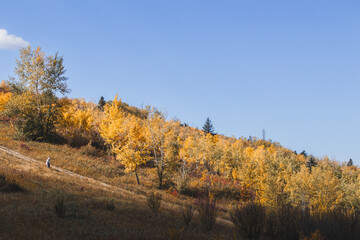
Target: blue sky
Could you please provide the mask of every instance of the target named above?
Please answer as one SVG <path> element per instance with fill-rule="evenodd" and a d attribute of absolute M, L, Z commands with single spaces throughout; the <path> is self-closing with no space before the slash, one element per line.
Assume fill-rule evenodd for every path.
<path fill-rule="evenodd" d="M 305 150 L 319 157 L 326 155 L 341 162 L 351 158 L 360 165 L 359 133 L 360 104 L 360 1 L 304 1 L 214 1 L 208 0 L 176 1 L 172 0 L 154 1 L 139 0 L 115 1 L 15 0 L 2 2 L 0 10 L 0 29 L 6 30 L 8 35 L 15 35 L 33 46 L 40 46 L 48 55 L 57 52 L 64 56 L 71 96 L 96 101 L 103 95 L 107 100 L 118 94 L 124 101 L 136 106 L 152 105 L 167 112 L 170 118 L 177 118 L 194 126 L 201 127 L 207 117 L 211 119 L 217 131 L 230 136 L 262 136 L 262 129 L 265 128 L 267 137 L 299 152 Z M 0 51 L 0 79 L 7 79 L 13 72 L 18 52 L 15 47 L 4 47 Z"/>

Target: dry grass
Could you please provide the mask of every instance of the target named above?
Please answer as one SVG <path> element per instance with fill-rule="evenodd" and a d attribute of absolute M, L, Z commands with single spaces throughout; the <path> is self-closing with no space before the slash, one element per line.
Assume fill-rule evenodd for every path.
<path fill-rule="evenodd" d="M 45 143 L 30 142 L 26 143 L 12 139 L 12 131 L 7 123 L 0 122 L 0 145 L 17 151 L 24 155 L 34 158 L 39 162 L 28 162 L 0 151 L 0 173 L 8 178 L 13 180 L 27 191 L 12 193 L 0 193 L 0 239 L 168 239 L 172 229 L 182 229 L 184 223 L 178 209 L 172 203 L 182 203 L 183 199 L 174 197 L 165 191 L 162 192 L 163 199 L 162 210 L 157 217 L 150 212 L 145 201 L 145 195 L 156 187 L 156 179 L 149 176 L 149 170 L 145 168 L 141 170 L 140 175 L 144 184 L 140 186 L 136 185 L 135 177 L 131 175 L 124 175 L 120 165 L 109 157 L 93 157 L 82 154 L 79 150 L 63 145 L 53 145 Z M 212 232 L 206 234 L 201 230 L 199 220 L 195 218 L 193 224 L 182 233 L 183 238 L 194 239 L 229 239 L 231 235 L 230 225 L 222 224 L 217 224 Z M 51 164 L 110 184 L 112 186 L 106 186 L 92 179 L 82 178 L 54 168 L 50 169 L 45 168 L 45 159 L 49 156 L 53 159 Z M 64 218 L 58 218 L 54 211 L 54 206 L 59 195 L 63 196 L 66 212 Z M 129 193 L 123 189 L 132 190 Z"/>
<path fill-rule="evenodd" d="M 33 142 L 24 142 L 13 139 L 14 132 L 9 123 L 0 121 L 0 145 L 12 149 L 37 160 L 42 164 L 45 164 L 45 160 L 50 156 L 52 165 L 69 170 L 78 174 L 96 179 L 101 181 L 145 196 L 152 191 L 157 190 L 157 179 L 151 168 L 144 167 L 139 169 L 139 176 L 141 181 L 141 185 L 137 185 L 135 175 L 131 173 L 125 174 L 121 165 L 110 156 L 104 156 L 100 157 L 85 155 L 81 149 L 73 148 L 67 145 L 56 145 L 47 143 Z M 163 201 L 181 205 L 185 200 L 194 202 L 194 198 L 182 195 L 176 196 L 170 191 L 162 191 L 162 197 Z M 227 209 L 231 201 L 218 202 L 219 216 L 225 219 L 229 219 Z"/>

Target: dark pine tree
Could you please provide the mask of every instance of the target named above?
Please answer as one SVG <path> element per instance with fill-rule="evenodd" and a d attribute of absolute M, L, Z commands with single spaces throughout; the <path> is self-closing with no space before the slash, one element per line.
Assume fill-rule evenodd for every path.
<path fill-rule="evenodd" d="M 305 150 L 304 150 L 299 154 L 302 155 L 306 157 L 308 156 Z"/>
<path fill-rule="evenodd" d="M 99 102 L 98 103 L 98 107 L 102 112 L 104 109 L 104 107 L 106 103 L 106 101 L 105 101 L 103 96 L 101 96 Z"/>
<path fill-rule="evenodd" d="M 314 156 L 310 155 L 310 156 L 307 162 L 306 163 L 306 167 L 309 169 L 310 175 L 312 171 L 312 167 L 315 167 L 317 164 L 316 160 Z"/>
<path fill-rule="evenodd" d="M 209 116 L 206 120 L 206 121 L 203 126 L 202 129 L 205 133 L 209 133 L 213 135 L 215 134 L 215 131 L 212 122 L 211 124 L 211 119 L 210 121 Z"/>
<path fill-rule="evenodd" d="M 353 161 L 350 157 L 350 159 L 347 164 L 347 166 L 353 166 Z"/>

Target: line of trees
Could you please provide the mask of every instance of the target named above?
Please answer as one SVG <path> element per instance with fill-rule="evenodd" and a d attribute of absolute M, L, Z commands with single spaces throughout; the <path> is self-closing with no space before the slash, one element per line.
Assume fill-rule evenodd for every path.
<path fill-rule="evenodd" d="M 10 119 L 18 133 L 18 137 L 26 140 L 47 141 L 67 143 L 74 147 L 88 145 L 101 152 L 113 155 L 124 167 L 126 171 L 135 175 L 137 182 L 141 183 L 139 169 L 148 162 L 152 162 L 157 179 L 159 188 L 166 186 L 168 181 L 172 181 L 180 192 L 191 195 L 198 192 L 210 192 L 217 197 L 228 197 L 244 201 L 253 200 L 274 209 L 284 206 L 295 206 L 305 209 L 309 208 L 313 211 L 326 211 L 334 209 L 360 210 L 360 177 L 358 169 L 352 163 L 340 164 L 325 157 L 321 159 L 297 153 L 283 147 L 277 143 L 263 140 L 227 137 L 217 134 L 209 118 L 205 122 L 202 130 L 183 125 L 179 121 L 167 119 L 165 114 L 153 108 L 138 109 L 123 102 L 116 96 L 111 102 L 101 98 L 98 104 L 87 102 L 81 99 L 71 99 L 59 96 L 70 91 L 67 87 L 63 59 L 57 55 L 46 57 L 39 47 L 33 50 L 29 47 L 20 51 L 20 58 L 17 62 L 16 73 L 18 78 L 0 86 L 0 114 Z"/>

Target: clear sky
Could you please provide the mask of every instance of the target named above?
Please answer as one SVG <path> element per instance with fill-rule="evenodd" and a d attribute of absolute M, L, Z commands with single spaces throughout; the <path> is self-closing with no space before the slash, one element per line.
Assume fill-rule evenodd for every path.
<path fill-rule="evenodd" d="M 40 46 L 48 55 L 57 52 L 63 55 L 69 79 L 68 84 L 72 91 L 69 97 L 80 97 L 97 102 L 101 95 L 108 100 L 119 94 L 123 101 L 136 106 L 152 105 L 167 112 L 170 118 L 175 118 L 201 128 L 207 117 L 211 119 L 217 132 L 232 136 L 262 136 L 262 128 L 266 129 L 266 137 L 298 152 L 305 150 L 319 157 L 326 155 L 341 162 L 352 158 L 356 164 L 360 164 L 359 136 L 360 132 L 360 1 L 302 0 L 282 1 L 254 0 L 250 1 L 172 0 L 85 1 L 45 0 L 14 0 L 0 2 L 0 80 L 12 75 L 18 53 L 16 47 L 29 43 L 33 46 Z"/>

